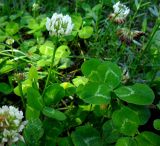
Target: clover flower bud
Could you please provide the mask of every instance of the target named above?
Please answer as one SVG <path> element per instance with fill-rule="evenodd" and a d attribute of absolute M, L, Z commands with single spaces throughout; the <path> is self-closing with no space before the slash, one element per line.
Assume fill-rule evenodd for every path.
<path fill-rule="evenodd" d="M 65 15 L 54 13 L 52 17 L 51 18 L 51 19 L 47 17 L 46 27 L 49 32 L 50 35 L 52 36 L 56 36 L 69 35 L 71 32 L 74 26 L 74 24 L 73 24 L 70 16 L 69 15 Z"/>
<path fill-rule="evenodd" d="M 9 37 L 6 41 L 6 44 L 11 45 L 14 43 L 14 39 L 10 38 Z"/>
<path fill-rule="evenodd" d="M 122 75 L 122 83 L 127 83 L 130 78 L 130 75 L 127 67 L 124 67 Z"/>
<path fill-rule="evenodd" d="M 23 140 L 23 138 L 20 134 L 24 128 L 27 123 L 27 121 L 22 121 L 22 120 L 24 116 L 23 117 L 23 112 L 18 110 L 18 109 L 12 106 L 2 106 L 0 109 L 0 145 L 9 144 L 15 143 L 16 142 L 20 140 Z"/>
<path fill-rule="evenodd" d="M 117 3 L 113 5 L 114 13 L 110 14 L 109 17 L 111 19 L 115 22 L 119 24 L 124 23 L 126 18 L 128 15 L 130 11 L 130 9 L 124 5 L 119 2 L 121 1 L 117 2 Z"/>
<path fill-rule="evenodd" d="M 37 11 L 40 7 L 38 3 L 33 3 L 32 7 L 32 11 Z"/>
<path fill-rule="evenodd" d="M 20 73 L 16 73 L 15 72 L 14 77 L 17 82 L 22 81 L 26 78 L 25 77 L 24 73 L 18 72 Z"/>

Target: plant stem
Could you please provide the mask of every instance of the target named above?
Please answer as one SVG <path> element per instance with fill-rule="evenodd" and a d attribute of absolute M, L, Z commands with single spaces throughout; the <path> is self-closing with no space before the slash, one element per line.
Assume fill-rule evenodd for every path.
<path fill-rule="evenodd" d="M 152 77 L 149 84 L 151 86 L 154 81 L 155 80 L 158 69 L 156 69 L 153 73 Z"/>
<path fill-rule="evenodd" d="M 22 85 L 21 81 L 18 81 L 18 86 L 20 94 L 21 99 L 23 106 L 24 110 L 25 108 L 25 104 L 24 95 L 22 89 Z"/>
<path fill-rule="evenodd" d="M 143 47 L 139 55 L 135 61 L 134 61 L 136 65 L 135 70 L 136 72 L 137 69 L 138 64 L 137 66 L 137 61 L 140 62 L 138 61 L 142 60 L 142 58 L 145 52 L 146 51 L 150 48 L 153 38 L 155 35 L 155 34 L 159 28 L 160 26 L 160 19 L 157 19 L 157 21 L 154 27 L 149 39 L 144 48 Z M 153 75 L 153 79 L 152 79 L 150 84 L 153 82 L 154 78 L 154 77 Z"/>
<path fill-rule="evenodd" d="M 78 0 L 76 0 L 75 5 L 75 12 L 77 15 L 78 9 Z"/>
<path fill-rule="evenodd" d="M 56 42 L 55 47 L 53 51 L 52 58 L 49 70 L 47 78 L 44 89 L 42 95 L 43 96 L 46 89 L 49 83 L 50 78 L 52 71 L 55 59 L 55 55 L 57 47 L 57 39 Z"/>
<path fill-rule="evenodd" d="M 19 59 L 19 60 L 25 61 L 25 62 L 32 63 L 31 61 L 24 59 L 24 58 L 26 58 L 26 56 L 21 56 L 21 57 L 18 57 L 17 61 Z M 13 57 L 14 59 L 13 60 L 15 60 L 15 56 L 14 55 L 6 54 L 6 53 L 2 53 L 2 52 L 0 52 L 0 55 L 4 55 L 4 56 Z M 23 58 L 22 58 L 23 57 Z"/>
<path fill-rule="evenodd" d="M 148 50 L 151 45 L 151 43 L 153 39 L 153 38 L 155 35 L 155 34 L 159 28 L 160 26 L 160 19 L 157 19 L 156 25 L 154 27 L 150 37 L 147 43 L 144 48 L 142 48 L 141 54 L 139 56 L 138 60 L 141 60 L 142 56 L 146 50 Z"/>
<path fill-rule="evenodd" d="M 141 6 L 142 0 L 140 0 L 139 5 L 136 9 L 136 10 L 133 16 L 130 21 L 129 29 L 131 29 L 132 25 L 137 14 Z"/>
<path fill-rule="evenodd" d="M 68 106 L 64 100 L 62 99 L 61 101 L 65 107 L 69 107 Z"/>
<path fill-rule="evenodd" d="M 147 43 L 143 51 L 148 50 L 148 49 L 150 46 L 154 36 L 158 29 L 159 29 L 160 25 L 160 19 L 157 19 L 157 21 L 155 27 L 154 27 L 151 35 L 148 42 Z"/>
<path fill-rule="evenodd" d="M 12 45 L 11 48 L 12 54 L 14 57 L 14 53 Z"/>
<path fill-rule="evenodd" d="M 119 59 L 120 56 L 124 54 L 124 48 L 122 48 L 122 42 L 120 42 L 120 43 L 116 50 L 116 60 Z M 119 54 L 118 55 L 118 53 L 119 53 Z"/>

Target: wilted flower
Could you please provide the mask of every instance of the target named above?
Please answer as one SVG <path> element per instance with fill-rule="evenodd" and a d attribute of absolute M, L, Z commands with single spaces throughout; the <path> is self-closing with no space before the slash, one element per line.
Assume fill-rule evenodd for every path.
<path fill-rule="evenodd" d="M 66 35 L 70 34 L 72 30 L 74 25 L 73 24 L 70 16 L 69 15 L 65 15 L 54 13 L 52 17 L 51 18 L 51 19 L 47 17 L 46 27 L 49 32 L 49 33 L 52 37 L 53 35 L 57 36 Z"/>
<path fill-rule="evenodd" d="M 141 36 L 145 35 L 145 33 L 141 31 L 133 30 L 131 30 L 127 28 L 122 28 L 117 31 L 117 35 L 118 35 L 121 41 L 126 43 L 129 44 L 135 39 L 139 39 Z"/>
<path fill-rule="evenodd" d="M 0 143 L 1 145 L 6 143 L 11 144 L 17 142 L 19 140 L 23 140 L 23 138 L 20 134 L 24 128 L 27 123 L 27 121 L 22 121 L 23 117 L 23 112 L 18 110 L 18 109 L 12 106 L 2 106 L 0 109 Z"/>
<path fill-rule="evenodd" d="M 117 3 L 113 5 L 114 13 L 110 14 L 109 17 L 109 18 L 113 20 L 114 22 L 122 24 L 120 23 L 124 23 L 124 22 L 130 11 L 130 9 L 124 5 L 119 2 L 121 1 L 117 2 Z"/>

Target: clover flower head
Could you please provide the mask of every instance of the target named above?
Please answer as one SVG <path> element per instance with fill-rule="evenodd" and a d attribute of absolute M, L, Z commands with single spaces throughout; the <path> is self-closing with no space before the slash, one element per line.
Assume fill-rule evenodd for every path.
<path fill-rule="evenodd" d="M 118 29 L 117 34 L 122 42 L 123 42 L 129 45 L 132 44 L 130 43 L 134 41 L 132 40 L 136 40 L 140 38 L 140 37 L 145 35 L 145 33 L 141 31 L 135 30 L 131 30 L 127 28 L 120 28 L 122 29 Z"/>
<path fill-rule="evenodd" d="M 2 144 L 6 143 L 11 144 L 17 142 L 19 140 L 23 140 L 23 138 L 20 134 L 24 128 L 27 123 L 27 121 L 22 121 L 22 120 L 24 116 L 23 117 L 23 112 L 18 110 L 18 109 L 12 106 L 2 106 L 0 109 L 0 144 Z"/>
<path fill-rule="evenodd" d="M 53 36 L 55 35 L 56 36 L 69 35 L 71 32 L 74 26 L 74 24 L 73 24 L 70 16 L 68 15 L 64 15 L 56 13 L 54 13 L 52 17 L 51 18 L 51 19 L 47 17 L 46 27 L 49 32 L 50 35 Z"/>
<path fill-rule="evenodd" d="M 130 9 L 125 5 L 120 3 L 120 1 L 115 4 L 113 6 L 114 13 L 111 14 L 110 13 L 109 18 L 114 20 L 114 22 L 122 24 L 120 23 L 124 23 L 124 22 L 130 11 Z"/>
<path fill-rule="evenodd" d="M 130 9 L 124 5 L 119 2 L 121 1 L 117 2 L 114 6 L 113 4 L 114 13 L 117 14 L 118 17 L 126 18 L 128 15 L 130 11 Z"/>

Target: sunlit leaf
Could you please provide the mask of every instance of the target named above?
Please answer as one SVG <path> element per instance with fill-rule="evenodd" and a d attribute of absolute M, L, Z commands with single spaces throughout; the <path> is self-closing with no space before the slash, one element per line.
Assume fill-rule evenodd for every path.
<path fill-rule="evenodd" d="M 90 38 L 93 33 L 93 28 L 90 26 L 87 26 L 83 27 L 80 31 L 79 29 L 79 33 L 78 33 L 80 38 L 85 39 Z"/>
<path fill-rule="evenodd" d="M 83 85 L 85 85 L 88 81 L 89 80 L 85 77 L 78 76 L 72 80 L 73 84 L 77 87 L 82 84 Z"/>
<path fill-rule="evenodd" d="M 64 82 L 59 85 L 64 88 L 65 92 L 65 95 L 68 96 L 73 95 L 76 91 L 76 89 L 74 85 L 68 82 Z"/>
<path fill-rule="evenodd" d="M 38 73 L 36 67 L 32 66 L 29 71 L 28 76 L 28 77 L 31 81 L 35 80 L 36 82 L 38 79 Z"/>
<path fill-rule="evenodd" d="M 46 41 L 43 45 L 40 46 L 39 50 L 41 54 L 48 56 L 52 56 L 54 48 L 54 44 L 50 41 Z"/>
<path fill-rule="evenodd" d="M 74 26 L 74 30 L 79 30 L 82 24 L 82 18 L 80 14 L 75 14 L 71 16 L 72 18 L 72 19 Z"/>
<path fill-rule="evenodd" d="M 32 87 L 32 81 L 28 79 L 22 82 L 22 90 L 23 94 L 26 94 L 27 92 L 27 88 Z M 14 93 L 19 96 L 21 96 L 20 89 L 19 91 L 19 86 L 16 86 L 14 89 Z"/>
<path fill-rule="evenodd" d="M 6 27 L 6 32 L 11 35 L 12 35 L 16 34 L 19 30 L 19 26 L 18 23 L 13 22 L 9 22 Z"/>

